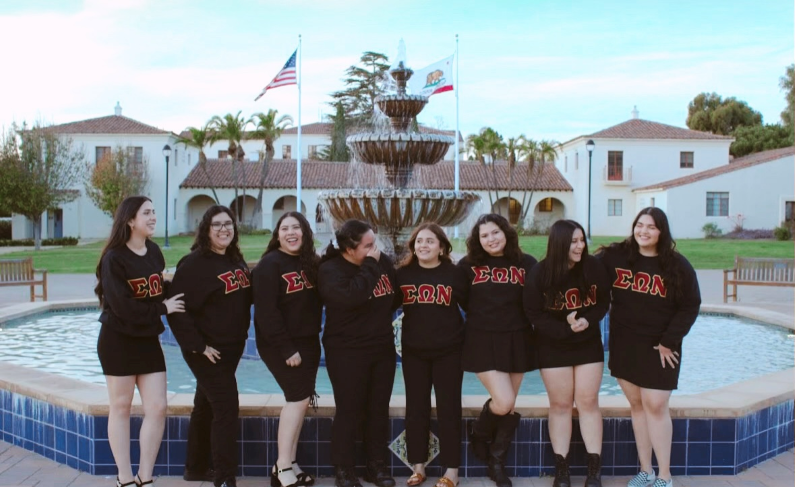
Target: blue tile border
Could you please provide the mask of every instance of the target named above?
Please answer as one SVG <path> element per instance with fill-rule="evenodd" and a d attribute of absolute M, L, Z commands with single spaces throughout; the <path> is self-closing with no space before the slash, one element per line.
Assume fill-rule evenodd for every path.
<path fill-rule="evenodd" d="M 790 400 L 735 419 L 674 419 L 671 463 L 674 475 L 734 475 L 795 446 L 795 401 Z M 79 413 L 9 391 L 0 390 L 0 431 L 4 440 L 79 470 L 97 475 L 113 475 L 115 468 L 107 437 L 107 417 Z M 545 418 L 523 418 L 517 431 L 507 465 L 509 472 L 516 476 L 535 476 L 552 473 L 552 451 Z M 263 417 L 244 417 L 239 420 L 240 475 L 264 476 L 276 457 L 276 434 L 279 418 Z M 638 462 L 630 418 L 604 418 L 603 475 L 629 475 L 637 471 Z M 331 417 L 312 417 L 305 420 L 298 457 L 303 469 L 317 475 L 331 475 L 330 454 Z M 185 416 L 169 416 L 155 470 L 157 475 L 181 475 L 184 464 L 189 417 Z M 462 476 L 485 476 L 484 466 L 472 457 L 464 434 L 462 441 Z M 578 435 L 574 435 L 570 456 L 573 474 L 580 475 L 584 472 L 585 447 Z M 139 452 L 137 434 L 142 418 L 134 416 L 131 420 L 132 455 L 135 460 Z M 394 475 L 408 475 L 408 469 L 393 455 L 391 466 Z M 404 426 L 404 418 L 390 418 L 392 437 L 398 436 Z M 441 467 L 436 459 L 427 467 L 430 475 L 441 475 Z M 357 465 L 364 466 L 363 450 L 357 447 Z M 464 430 L 471 419 L 463 419 Z M 575 420 L 574 431 L 579 430 Z"/>

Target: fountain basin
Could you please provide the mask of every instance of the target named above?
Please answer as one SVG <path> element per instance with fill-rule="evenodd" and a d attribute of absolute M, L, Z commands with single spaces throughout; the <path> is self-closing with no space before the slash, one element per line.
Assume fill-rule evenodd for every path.
<path fill-rule="evenodd" d="M 422 110 L 428 102 L 428 98 L 420 95 L 392 94 L 380 96 L 375 99 L 376 103 L 382 112 L 389 117 L 393 132 L 399 133 L 407 131 L 412 121 Z"/>
<path fill-rule="evenodd" d="M 370 164 L 379 165 L 384 165 L 387 178 L 395 188 L 406 187 L 413 171 L 413 166 L 418 164 L 431 165 L 440 161 L 454 142 L 453 137 L 431 134 L 420 134 L 392 133 L 386 134 L 365 133 L 349 136 L 346 141 L 357 160 Z"/>

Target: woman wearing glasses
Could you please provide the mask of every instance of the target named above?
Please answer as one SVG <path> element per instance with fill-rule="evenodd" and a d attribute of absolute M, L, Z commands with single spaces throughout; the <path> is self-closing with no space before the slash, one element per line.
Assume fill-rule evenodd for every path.
<path fill-rule="evenodd" d="M 178 263 L 170 290 L 171 294 L 184 293 L 186 312 L 178 317 L 169 316 L 169 324 L 182 350 L 183 356 L 197 380 L 196 390 L 189 428 L 186 464 L 184 476 L 186 480 L 205 480 L 210 474 L 210 452 L 214 471 L 212 475 L 215 487 L 235 487 L 238 463 L 237 452 L 237 426 L 239 407 L 238 392 L 235 373 L 244 350 L 250 321 L 250 311 L 252 300 L 249 272 L 239 248 L 234 214 L 227 207 L 215 205 L 207 210 L 201 220 L 191 252 Z"/>

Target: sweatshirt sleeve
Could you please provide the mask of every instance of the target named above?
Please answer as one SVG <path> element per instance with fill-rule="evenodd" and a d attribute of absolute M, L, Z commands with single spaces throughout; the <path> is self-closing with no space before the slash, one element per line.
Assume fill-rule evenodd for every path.
<path fill-rule="evenodd" d="M 161 323 L 161 316 L 167 314 L 167 307 L 160 301 L 156 302 L 140 300 L 133 297 L 133 291 L 126 278 L 122 263 L 116 259 L 109 252 L 103 259 L 101 274 L 104 300 L 118 320 L 113 320 L 123 327 L 120 332 L 127 335 L 140 337 L 149 336 L 158 336 L 162 330 L 160 326 L 154 325 Z"/>
<path fill-rule="evenodd" d="M 352 307 L 362 306 L 370 299 L 381 275 L 381 268 L 377 260 L 367 256 L 361 265 L 357 274 L 352 277 L 348 277 L 339 272 L 335 265 L 322 265 L 319 272 L 319 292 L 323 301 L 327 303 L 343 303 Z"/>
<path fill-rule="evenodd" d="M 469 273 L 469 267 L 468 263 L 464 258 L 455 265 L 458 271 L 457 279 L 461 282 L 461 285 L 459 305 L 464 312 L 468 312 L 469 297 L 471 285 L 471 279 Z"/>
<path fill-rule="evenodd" d="M 684 257 L 680 257 L 679 265 L 683 267 L 681 287 L 682 285 L 683 293 L 682 298 L 677 300 L 677 309 L 659 343 L 668 348 L 671 348 L 681 343 L 691 328 L 697 318 L 699 311 L 701 302 L 700 291 L 697 278 L 695 271 L 690 264 Z M 674 295 L 670 297 L 676 299 Z M 670 293 L 675 290 L 669 290 Z"/>
<path fill-rule="evenodd" d="M 173 313 L 167 316 L 168 323 L 180 348 L 188 352 L 203 353 L 206 348 L 206 344 L 203 336 L 196 325 L 195 316 L 201 312 L 202 305 L 206 300 L 208 291 L 212 290 L 212 285 L 208 285 L 200 275 L 202 263 L 197 261 L 190 254 L 179 262 L 169 289 L 169 297 L 179 294 L 184 293 L 182 299 L 185 304 L 185 313 Z"/>
<path fill-rule="evenodd" d="M 610 293 L 610 280 L 604 265 L 591 256 L 586 262 L 588 273 L 588 281 L 596 285 L 596 304 L 592 306 L 581 316 L 588 321 L 589 326 L 597 326 L 609 309 L 611 296 Z"/>
<path fill-rule="evenodd" d="M 541 265 L 536 265 L 527 276 L 524 289 L 524 306 L 526 315 L 537 332 L 551 338 L 560 340 L 571 336 L 574 334 L 569 323 L 556 318 L 546 310 L 544 293 L 541 287 Z"/>
<path fill-rule="evenodd" d="M 257 331 L 268 343 L 278 348 L 283 358 L 287 360 L 298 351 L 292 341 L 284 318 L 278 306 L 279 297 L 281 292 L 280 284 L 281 276 L 278 263 L 273 258 L 263 258 L 259 264 L 255 267 L 252 273 L 252 278 L 254 294 L 254 314 Z"/>

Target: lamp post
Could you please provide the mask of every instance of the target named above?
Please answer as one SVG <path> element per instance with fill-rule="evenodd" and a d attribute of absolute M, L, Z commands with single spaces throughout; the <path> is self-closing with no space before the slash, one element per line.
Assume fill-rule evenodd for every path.
<path fill-rule="evenodd" d="M 165 195 L 165 240 L 163 248 L 168 250 L 170 247 L 169 243 L 168 228 L 168 205 L 169 171 L 169 160 L 171 153 L 171 149 L 169 145 L 165 145 L 162 150 L 162 152 L 165 157 L 166 166 Z"/>
<path fill-rule="evenodd" d="M 588 152 L 589 157 L 588 174 L 588 206 L 587 229 L 587 239 L 590 243 L 591 239 L 591 194 L 592 178 L 591 174 L 592 164 L 592 154 L 595 148 L 595 144 L 593 140 L 589 139 L 586 144 L 586 148 Z"/>

